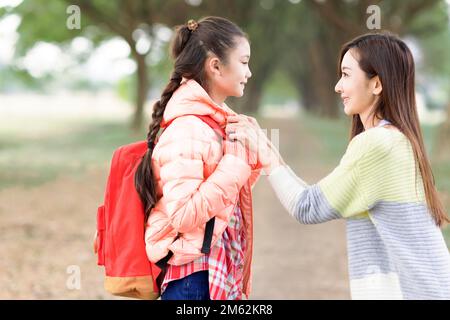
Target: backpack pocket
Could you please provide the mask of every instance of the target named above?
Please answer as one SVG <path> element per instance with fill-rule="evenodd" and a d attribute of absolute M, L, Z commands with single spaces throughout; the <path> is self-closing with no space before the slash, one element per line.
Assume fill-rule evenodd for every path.
<path fill-rule="evenodd" d="M 97 262 L 98 265 L 104 265 L 105 261 L 105 208 L 103 204 L 102 206 L 98 207 L 97 214 L 97 231 L 96 244 L 95 244 L 98 261 Z"/>

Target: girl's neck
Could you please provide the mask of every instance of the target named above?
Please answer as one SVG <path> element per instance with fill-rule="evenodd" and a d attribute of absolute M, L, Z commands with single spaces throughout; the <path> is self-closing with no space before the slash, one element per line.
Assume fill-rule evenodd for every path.
<path fill-rule="evenodd" d="M 209 89 L 207 92 L 210 97 L 217 105 L 222 106 L 227 97 L 222 94 L 221 94 L 212 88 L 213 89 Z"/>

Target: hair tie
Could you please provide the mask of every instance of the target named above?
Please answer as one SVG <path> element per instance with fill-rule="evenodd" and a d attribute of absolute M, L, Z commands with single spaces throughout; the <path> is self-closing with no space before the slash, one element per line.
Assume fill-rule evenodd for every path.
<path fill-rule="evenodd" d="M 196 30 L 198 28 L 198 24 L 194 19 L 190 19 L 187 23 L 187 27 L 191 32 Z"/>

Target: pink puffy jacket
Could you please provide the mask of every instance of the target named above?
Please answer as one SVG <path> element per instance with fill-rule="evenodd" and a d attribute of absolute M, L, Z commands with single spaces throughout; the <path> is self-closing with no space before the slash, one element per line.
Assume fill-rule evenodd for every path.
<path fill-rule="evenodd" d="M 227 116 L 237 114 L 225 105 L 220 106 L 213 102 L 204 89 L 194 79 L 183 82 L 167 104 L 161 125 L 162 129 L 171 123 L 161 135 L 152 155 L 152 164 L 157 182 L 157 191 L 159 199 L 151 213 L 147 222 L 145 237 L 147 255 L 152 262 L 156 262 L 167 255 L 169 250 L 174 253 L 168 264 L 181 265 L 200 257 L 206 222 L 212 217 L 216 217 L 211 246 L 215 244 L 226 228 L 235 205 L 240 200 L 247 245 L 244 262 L 244 294 L 249 295 L 251 288 L 251 268 L 253 241 L 253 216 L 251 188 L 259 176 L 261 166 L 245 160 L 225 146 L 238 144 L 227 142 L 224 145 L 213 129 L 194 115 L 207 115 L 214 119 L 220 126 L 225 127 Z"/>

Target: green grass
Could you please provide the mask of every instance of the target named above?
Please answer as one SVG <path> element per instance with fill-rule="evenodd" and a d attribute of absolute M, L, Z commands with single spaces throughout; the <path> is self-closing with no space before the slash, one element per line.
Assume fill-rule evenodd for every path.
<path fill-rule="evenodd" d="M 72 174 L 76 175 L 95 165 L 101 165 L 110 159 L 115 148 L 119 146 L 145 137 L 144 133 L 139 136 L 132 134 L 127 123 L 114 122 L 110 120 L 101 122 L 95 121 L 80 122 L 76 121 L 66 121 L 63 125 L 49 122 L 47 130 L 38 130 L 34 128 L 14 128 L 10 126 L 6 129 L 0 130 L 0 189 L 8 187 L 19 186 L 29 187 L 38 185 L 54 179 L 61 174 Z"/>
<path fill-rule="evenodd" d="M 302 124 L 317 138 L 323 146 L 323 153 L 319 158 L 327 165 L 336 165 L 344 154 L 349 141 L 349 123 L 347 119 L 330 119 L 322 118 L 309 114 L 305 114 L 302 120 Z"/>
<path fill-rule="evenodd" d="M 446 162 L 439 162 L 433 164 L 433 173 L 435 180 L 437 189 L 442 192 L 450 194 L 450 163 Z M 444 236 L 446 240 L 448 247 L 450 247 L 450 225 L 444 229 Z M 446 211 L 449 215 L 450 211 L 450 203 L 447 203 L 446 207 Z"/>
<path fill-rule="evenodd" d="M 433 172 L 438 190 L 440 190 L 445 191 L 450 193 L 450 163 L 446 162 L 441 162 L 433 164 Z"/>
<path fill-rule="evenodd" d="M 424 141 L 427 151 L 432 163 L 432 169 L 437 189 L 441 192 L 446 192 L 444 193 L 450 194 L 450 163 L 445 161 L 434 161 L 432 156 L 435 152 L 435 143 L 439 128 L 435 126 L 422 126 Z M 450 247 L 450 225 L 443 229 L 443 233 L 447 243 L 447 246 Z M 450 214 L 450 203 L 447 203 L 445 207 L 447 213 Z"/>

